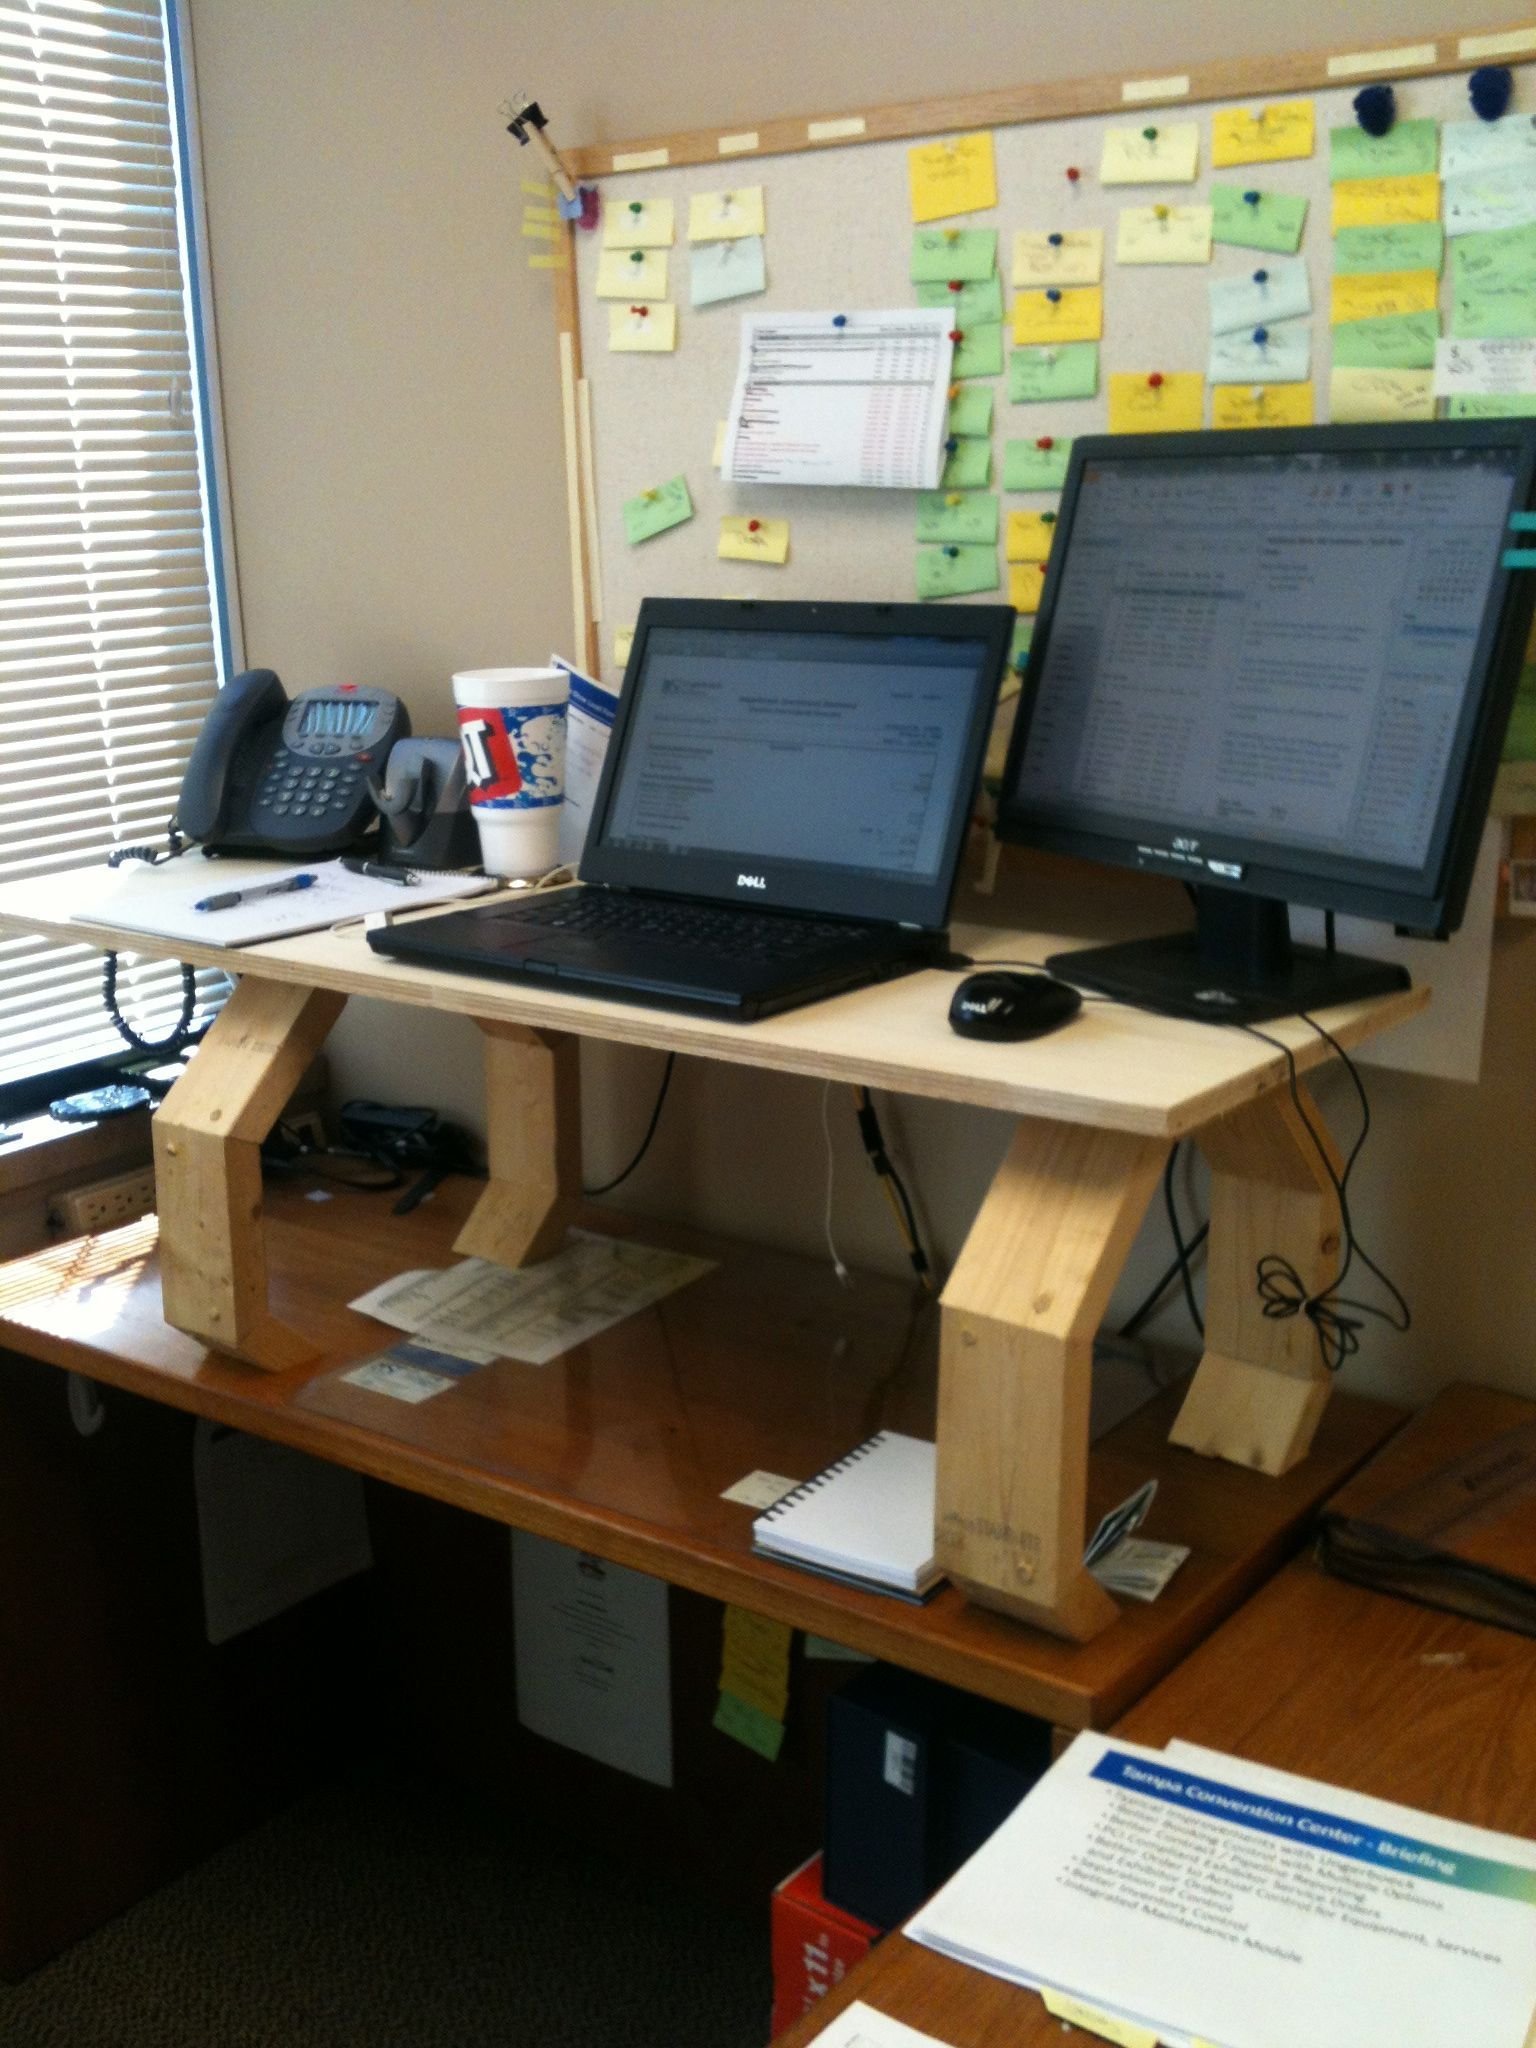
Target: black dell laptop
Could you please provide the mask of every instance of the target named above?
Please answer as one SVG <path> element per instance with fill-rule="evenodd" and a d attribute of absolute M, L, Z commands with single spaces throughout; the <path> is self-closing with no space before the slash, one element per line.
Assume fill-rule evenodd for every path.
<path fill-rule="evenodd" d="M 369 945 L 390 956 L 578 992 L 747 1020 L 924 965 L 947 950 L 947 919 L 977 777 L 1015 620 L 1010 607 L 646 599 L 643 604 L 576 886 L 368 932 Z"/>

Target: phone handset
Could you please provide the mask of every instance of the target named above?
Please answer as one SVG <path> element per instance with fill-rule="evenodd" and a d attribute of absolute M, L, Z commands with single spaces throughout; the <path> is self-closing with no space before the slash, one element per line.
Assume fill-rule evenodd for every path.
<path fill-rule="evenodd" d="M 253 669 L 233 677 L 217 695 L 190 756 L 174 821 L 183 835 L 206 844 L 215 844 L 229 831 L 237 784 L 234 772 L 237 750 L 253 729 L 280 723 L 289 701 L 277 674 L 269 669 Z"/>

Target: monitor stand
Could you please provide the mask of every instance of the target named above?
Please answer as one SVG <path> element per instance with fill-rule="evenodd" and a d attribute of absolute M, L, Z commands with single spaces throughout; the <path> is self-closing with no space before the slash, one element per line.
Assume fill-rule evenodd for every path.
<path fill-rule="evenodd" d="M 1286 902 L 1213 887 L 1196 887 L 1196 927 L 1191 931 L 1050 956 L 1051 971 L 1082 987 L 1133 1005 L 1172 1015 L 1215 1022 L 1251 1023 L 1303 1011 L 1312 1012 L 1409 988 L 1412 980 L 1402 965 L 1292 943 Z"/>

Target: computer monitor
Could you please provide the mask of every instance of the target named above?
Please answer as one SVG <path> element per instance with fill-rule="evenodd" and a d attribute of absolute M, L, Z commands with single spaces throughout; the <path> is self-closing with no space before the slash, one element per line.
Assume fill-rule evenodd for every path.
<path fill-rule="evenodd" d="M 1249 1021 L 1407 986 L 1400 966 L 1291 944 L 1288 904 L 1348 912 L 1439 937 L 1460 923 L 1531 620 L 1534 576 L 1503 559 L 1523 544 L 1510 519 L 1534 502 L 1536 419 L 1512 419 L 1080 439 L 1074 444 L 999 802 L 1000 837 L 1185 880 L 1197 905 L 1194 931 L 1060 956 L 1051 964 L 1085 987 L 1181 1014 Z"/>

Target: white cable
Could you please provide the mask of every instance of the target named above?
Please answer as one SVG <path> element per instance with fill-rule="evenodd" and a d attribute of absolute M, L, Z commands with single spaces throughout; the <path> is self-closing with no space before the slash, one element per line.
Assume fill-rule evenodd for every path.
<path fill-rule="evenodd" d="M 827 1159 L 827 1169 L 824 1210 L 824 1233 L 834 1272 L 843 1287 L 852 1287 L 851 1274 L 842 1260 L 835 1241 L 832 1224 L 835 1175 L 835 1155 L 829 1116 L 830 1097 L 834 1083 L 830 1080 L 824 1083 L 821 1116 Z"/>

